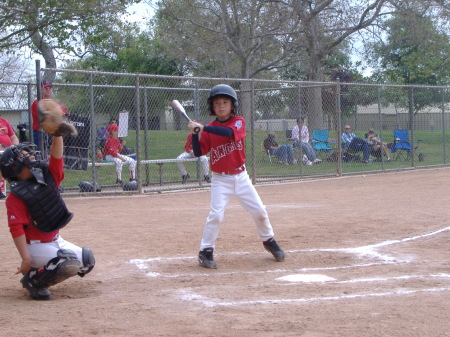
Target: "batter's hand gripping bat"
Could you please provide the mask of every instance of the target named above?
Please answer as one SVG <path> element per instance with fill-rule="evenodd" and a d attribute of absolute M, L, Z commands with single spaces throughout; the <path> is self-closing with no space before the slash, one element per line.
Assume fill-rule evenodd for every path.
<path fill-rule="evenodd" d="M 184 117 L 188 120 L 188 122 L 192 121 L 186 113 L 184 108 L 178 100 L 173 100 L 171 104 L 174 109 L 176 110 Z M 200 131 L 200 127 L 195 127 L 194 130 L 195 133 L 197 133 Z"/>

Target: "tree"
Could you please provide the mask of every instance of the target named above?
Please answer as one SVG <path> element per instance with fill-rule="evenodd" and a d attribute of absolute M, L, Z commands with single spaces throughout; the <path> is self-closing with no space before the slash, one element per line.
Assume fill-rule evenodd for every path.
<path fill-rule="evenodd" d="M 379 71 L 374 76 L 396 84 L 439 85 L 448 85 L 450 81 L 450 36 L 444 31 L 438 30 L 435 23 L 421 7 L 409 6 L 405 8 L 398 8 L 393 17 L 385 23 L 386 39 L 374 45 L 374 57 L 379 63 Z M 439 106 L 443 98 L 436 91 L 425 88 L 415 88 L 413 96 L 409 91 L 404 93 L 401 99 L 396 98 L 395 103 L 416 113 L 427 106 Z"/>
<path fill-rule="evenodd" d="M 67 0 L 60 4 L 50 0 L 36 0 L 30 1 L 10 0 L 0 3 L 0 50 L 18 50 L 23 47 L 28 47 L 43 56 L 47 68 L 56 68 L 56 60 L 55 51 L 62 53 L 69 53 L 73 55 L 81 56 L 89 52 L 89 45 L 107 37 L 112 26 L 121 24 L 120 17 L 124 14 L 128 4 L 139 2 L 139 0 Z M 53 80 L 54 74 L 47 74 L 48 79 Z"/>
<path fill-rule="evenodd" d="M 10 82 L 10 84 L 0 86 L 0 107 L 8 109 L 21 109 L 28 105 L 27 96 L 27 86 L 15 84 L 18 82 L 25 82 L 32 81 L 32 73 L 30 73 L 30 66 L 29 62 L 23 59 L 21 55 L 12 55 L 5 53 L 0 53 L 0 82 Z"/>
<path fill-rule="evenodd" d="M 261 78 L 267 77 L 272 79 L 279 76 L 278 70 L 299 63 L 306 71 L 306 80 L 324 81 L 324 62 L 334 49 L 356 32 L 368 27 L 384 14 L 383 7 L 387 0 L 367 0 L 363 3 L 331 0 L 301 1 L 259 0 L 244 1 L 236 0 L 160 0 L 156 18 L 157 34 L 161 35 L 168 48 L 173 50 L 174 58 L 182 62 L 195 74 L 220 77 Z M 321 91 L 315 88 L 308 109 L 311 113 L 309 122 L 311 127 L 322 127 Z M 250 102 L 243 101 L 244 112 L 249 108 Z M 251 88 L 242 88 L 245 93 Z"/>
<path fill-rule="evenodd" d="M 450 37 L 447 33 L 437 31 L 431 19 L 415 11 L 411 11 L 407 13 L 397 12 L 393 18 L 385 23 L 387 37 L 386 42 L 382 41 L 374 45 L 374 54 L 376 58 L 380 63 L 381 72 L 393 83 L 400 84 L 415 84 L 446 85 L 450 83 Z"/>

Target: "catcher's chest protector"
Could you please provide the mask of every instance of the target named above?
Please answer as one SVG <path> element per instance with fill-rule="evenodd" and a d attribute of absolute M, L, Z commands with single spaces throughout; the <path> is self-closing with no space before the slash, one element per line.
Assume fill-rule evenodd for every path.
<path fill-rule="evenodd" d="M 40 184 L 33 178 L 20 182 L 12 181 L 10 185 L 11 192 L 21 199 L 28 208 L 33 224 L 39 230 L 43 232 L 48 233 L 56 230 L 62 228 L 69 223 L 73 216 L 68 210 L 62 198 L 54 180 L 47 166 L 43 166 L 42 168 L 45 181 L 47 185 Z"/>

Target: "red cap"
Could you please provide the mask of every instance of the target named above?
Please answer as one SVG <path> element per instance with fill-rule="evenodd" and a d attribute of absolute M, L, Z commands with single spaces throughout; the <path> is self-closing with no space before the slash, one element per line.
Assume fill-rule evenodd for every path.
<path fill-rule="evenodd" d="M 43 80 L 41 83 L 41 86 L 45 88 L 47 87 L 51 87 L 53 86 L 52 82 L 51 82 L 47 80 Z"/>
<path fill-rule="evenodd" d="M 108 126 L 107 130 L 110 134 L 112 131 L 117 131 L 119 129 L 118 126 L 119 125 L 114 124 L 112 124 Z"/>

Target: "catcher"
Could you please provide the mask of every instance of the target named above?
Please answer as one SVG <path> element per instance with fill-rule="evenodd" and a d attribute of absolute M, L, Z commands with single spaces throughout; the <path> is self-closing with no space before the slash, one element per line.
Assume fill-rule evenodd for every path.
<path fill-rule="evenodd" d="M 31 143 L 23 143 L 16 145 L 12 145 L 5 150 L 0 159 L 0 169 L 2 174 L 9 182 L 11 191 L 6 200 L 6 204 L 9 228 L 15 244 L 21 258 L 21 263 L 16 272 L 24 275 L 20 281 L 23 287 L 27 289 L 32 299 L 39 300 L 50 300 L 51 294 L 48 288 L 69 278 L 76 275 L 83 277 L 93 269 L 95 261 L 92 251 L 86 247 L 81 247 L 64 240 L 61 236 L 59 231 L 71 221 L 73 213 L 69 212 L 59 192 L 59 186 L 64 177 L 63 164 L 63 136 L 76 133 L 76 129 L 62 120 L 62 113 L 58 105 L 52 101 L 39 105 L 42 114 L 41 119 L 41 124 L 44 130 L 53 136 L 48 164 L 35 159 L 33 148 L 35 145 Z"/>

